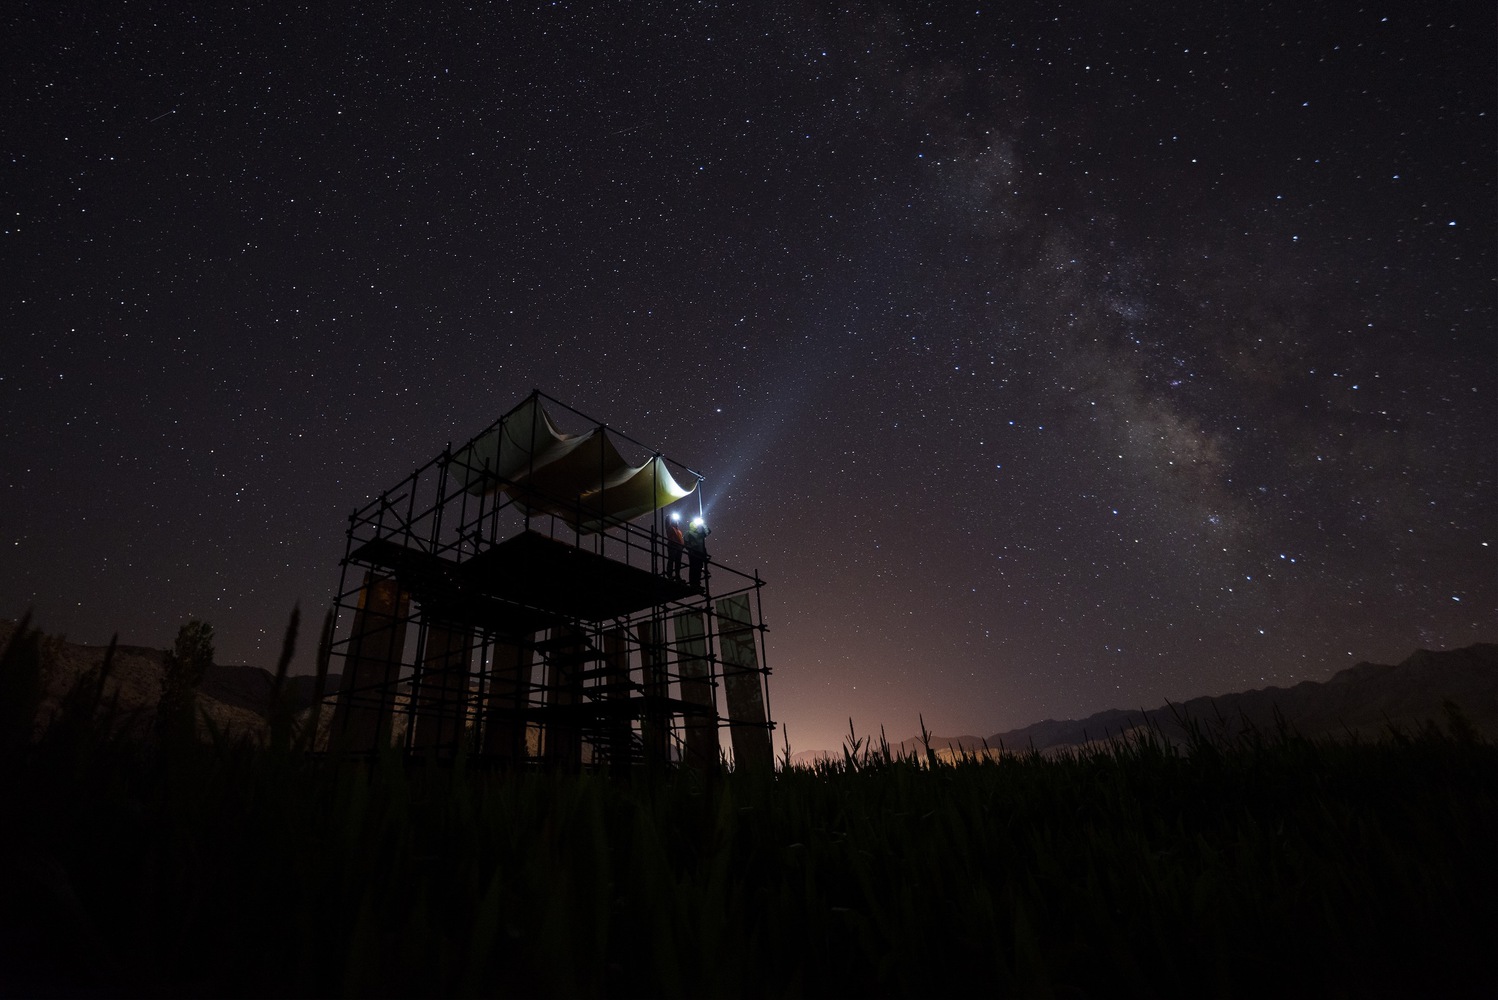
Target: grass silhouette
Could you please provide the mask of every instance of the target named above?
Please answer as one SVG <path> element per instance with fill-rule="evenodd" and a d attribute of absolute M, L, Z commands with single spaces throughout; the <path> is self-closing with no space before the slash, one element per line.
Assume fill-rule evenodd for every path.
<path fill-rule="evenodd" d="M 411 761 L 393 752 L 371 759 L 300 753 L 308 735 L 272 704 L 266 745 L 217 734 L 209 744 L 157 746 L 114 714 L 103 696 L 105 669 L 85 678 L 38 739 L 22 707 L 0 705 L 7 751 L 1 759 L 0 987 L 8 994 L 719 996 L 927 995 L 977 989 L 990 996 L 1205 995 L 1209 996 L 1479 994 L 1498 923 L 1492 843 L 1498 828 L 1498 750 L 1455 722 L 1365 743 L 1302 740 L 1284 726 L 1227 741 L 1198 726 L 1184 748 L 1149 734 L 1055 758 L 1029 753 L 937 755 L 931 747 L 906 757 L 852 729 L 842 759 L 769 775 L 646 771 L 623 777 L 490 769 L 479 759 Z M 45 640 L 24 622 L 0 657 L 0 694 L 34 702 Z"/>

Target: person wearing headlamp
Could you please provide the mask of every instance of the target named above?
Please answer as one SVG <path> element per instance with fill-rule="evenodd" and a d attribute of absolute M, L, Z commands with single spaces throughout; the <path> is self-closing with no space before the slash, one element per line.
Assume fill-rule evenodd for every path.
<path fill-rule="evenodd" d="M 689 585 L 694 589 L 701 589 L 706 564 L 709 559 L 705 544 L 705 540 L 710 531 L 701 516 L 692 519 L 685 535 L 685 547 L 689 563 Z"/>
<path fill-rule="evenodd" d="M 666 575 L 673 580 L 680 581 L 685 540 L 680 523 L 680 514 L 672 512 L 666 525 L 665 536 L 667 552 L 667 566 Z"/>

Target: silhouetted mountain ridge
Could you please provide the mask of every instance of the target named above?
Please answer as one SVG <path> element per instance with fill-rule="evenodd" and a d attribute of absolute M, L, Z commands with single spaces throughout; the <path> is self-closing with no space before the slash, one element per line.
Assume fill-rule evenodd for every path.
<path fill-rule="evenodd" d="M 1408 732 L 1430 723 L 1447 724 L 1447 701 L 1455 706 L 1480 736 L 1498 740 L 1498 644 L 1480 643 L 1449 651 L 1418 650 L 1397 665 L 1362 662 L 1338 672 L 1325 682 L 1305 681 L 1288 688 L 1272 687 L 1216 696 L 1205 696 L 1148 710 L 1109 709 L 1078 720 L 1049 720 L 988 736 L 930 736 L 931 748 L 943 754 L 1005 750 L 1055 752 L 1127 736 L 1147 725 L 1169 740 L 1184 743 L 1188 719 L 1210 732 L 1231 738 L 1250 728 L 1271 732 L 1282 723 L 1301 736 L 1376 739 L 1388 735 L 1392 726 Z M 806 764 L 818 758 L 842 757 L 842 750 L 794 753 L 792 760 Z M 892 750 L 907 754 L 925 749 L 918 736 L 892 746 Z"/>

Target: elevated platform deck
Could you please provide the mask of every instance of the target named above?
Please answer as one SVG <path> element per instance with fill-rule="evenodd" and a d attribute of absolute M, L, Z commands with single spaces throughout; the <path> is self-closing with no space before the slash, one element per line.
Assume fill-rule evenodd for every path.
<path fill-rule="evenodd" d="M 523 636 L 572 621 L 602 622 L 699 594 L 687 584 L 527 530 L 460 562 L 399 544 L 391 539 L 375 539 L 350 551 L 348 562 L 389 570 L 432 617 L 470 624 L 501 634 Z"/>

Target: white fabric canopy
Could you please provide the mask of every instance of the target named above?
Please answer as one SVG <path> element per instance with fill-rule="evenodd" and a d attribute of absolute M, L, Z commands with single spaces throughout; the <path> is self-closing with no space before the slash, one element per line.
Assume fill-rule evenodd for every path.
<path fill-rule="evenodd" d="M 639 466 L 632 466 L 623 458 L 602 427 L 577 436 L 559 431 L 534 395 L 503 418 L 500 424 L 454 454 L 450 471 L 468 492 L 480 495 L 503 490 L 527 514 L 548 513 L 563 518 L 577 530 L 587 534 L 642 516 L 692 494 L 697 484 L 685 488 L 676 482 L 663 460 L 656 456 Z"/>

